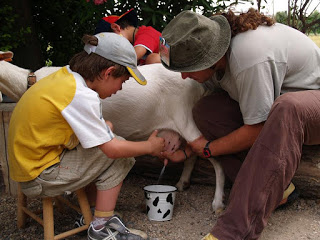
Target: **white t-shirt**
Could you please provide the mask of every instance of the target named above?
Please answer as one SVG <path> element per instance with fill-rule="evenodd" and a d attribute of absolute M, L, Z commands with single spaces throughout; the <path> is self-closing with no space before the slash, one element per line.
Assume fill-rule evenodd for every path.
<path fill-rule="evenodd" d="M 231 44 L 227 54 L 227 68 L 224 76 L 219 82 L 215 77 L 211 80 L 220 86 L 229 93 L 230 97 L 239 102 L 241 111 L 243 116 L 244 123 L 250 125 L 259 123 L 266 120 L 274 100 L 282 94 L 287 92 L 316 89 L 320 89 L 320 49 L 312 40 L 302 33 L 290 27 L 277 23 L 271 27 L 265 26 L 260 26 L 255 30 L 251 30 L 237 35 L 231 40 Z"/>

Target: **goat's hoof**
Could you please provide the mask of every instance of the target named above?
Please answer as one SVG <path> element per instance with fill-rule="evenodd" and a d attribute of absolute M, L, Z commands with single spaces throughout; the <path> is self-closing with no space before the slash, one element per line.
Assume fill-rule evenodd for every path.
<path fill-rule="evenodd" d="M 219 208 L 215 210 L 215 215 L 219 217 L 221 214 L 222 216 L 222 214 L 224 210 L 224 208 Z"/>
<path fill-rule="evenodd" d="M 225 206 L 222 202 L 218 203 L 214 201 L 213 200 L 212 207 L 216 215 L 219 216 L 221 215 L 225 208 Z"/>
<path fill-rule="evenodd" d="M 176 185 L 176 186 L 178 190 L 179 191 L 183 191 L 189 188 L 190 186 L 190 182 L 183 182 L 179 181 Z"/>

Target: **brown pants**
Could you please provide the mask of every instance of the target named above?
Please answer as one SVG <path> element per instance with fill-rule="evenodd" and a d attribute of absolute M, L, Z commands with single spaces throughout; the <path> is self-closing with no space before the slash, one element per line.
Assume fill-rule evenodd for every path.
<path fill-rule="evenodd" d="M 218 220 L 211 232 L 218 240 L 241 239 L 258 239 L 265 226 L 272 212 L 278 205 L 282 199 L 284 191 L 291 181 L 299 165 L 301 157 L 303 144 L 310 145 L 320 144 L 320 90 L 310 90 L 283 94 L 275 101 L 263 128 L 256 141 L 248 153 L 243 163 L 237 155 L 222 156 L 217 158 L 221 163 L 227 176 L 234 181 L 227 208 L 224 213 Z M 199 101 L 193 111 L 196 123 L 200 130 L 209 140 L 221 137 L 229 133 L 243 124 L 238 104 L 227 95 L 221 93 L 206 97 Z"/>

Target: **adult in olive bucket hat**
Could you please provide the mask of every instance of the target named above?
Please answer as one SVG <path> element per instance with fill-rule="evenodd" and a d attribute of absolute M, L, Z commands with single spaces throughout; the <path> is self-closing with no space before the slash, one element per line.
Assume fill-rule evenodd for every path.
<path fill-rule="evenodd" d="M 170 46 L 170 58 L 161 57 L 162 62 L 165 67 L 171 70 L 181 72 L 198 71 L 209 68 L 221 59 L 225 54 L 230 45 L 231 33 L 230 26 L 226 18 L 221 15 L 214 16 L 210 18 L 197 14 L 191 11 L 185 11 L 180 14 L 172 21 L 171 21 L 163 31 L 163 38 Z"/>
<path fill-rule="evenodd" d="M 182 78 L 190 78 L 213 90 L 220 88 L 225 91 L 218 91 L 201 99 L 193 108 L 194 119 L 203 136 L 188 144 L 192 151 L 204 158 L 216 157 L 222 165 L 226 175 L 233 185 L 225 211 L 211 231 L 204 239 L 258 239 L 271 214 L 278 206 L 284 206 L 298 196 L 298 191 L 291 181 L 299 165 L 303 144 L 314 145 L 320 144 L 320 49 L 307 36 L 292 28 L 278 23 L 251 8 L 248 12 L 237 15 L 230 11 L 209 18 L 190 11 L 184 11 L 177 15 L 165 28 L 162 33 L 161 48 L 160 52 L 162 64 L 170 70 L 181 72 Z M 173 154 L 163 154 L 172 161 L 182 161 L 183 155 L 178 151 Z M 191 150 L 187 148 L 187 155 L 192 154 Z"/>

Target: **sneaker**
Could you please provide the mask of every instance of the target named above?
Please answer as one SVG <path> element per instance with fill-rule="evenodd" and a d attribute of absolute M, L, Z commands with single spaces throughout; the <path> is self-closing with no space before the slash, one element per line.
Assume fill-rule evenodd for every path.
<path fill-rule="evenodd" d="M 130 229 L 125 226 L 117 215 L 113 215 L 105 224 L 104 227 L 98 230 L 94 229 L 92 223 L 90 224 L 87 235 L 88 236 L 88 240 L 143 240 L 148 239 L 147 234 L 139 230 Z"/>
<path fill-rule="evenodd" d="M 81 213 L 78 218 L 76 220 L 74 224 L 75 228 L 80 227 L 85 225 L 85 222 L 84 217 Z M 118 212 L 114 212 L 114 214 L 120 217 L 121 218 L 122 218 L 122 214 Z M 94 214 L 94 208 L 91 208 L 92 214 L 93 216 Z"/>
<path fill-rule="evenodd" d="M 74 224 L 75 227 L 80 227 L 85 225 L 85 223 L 84 216 L 82 215 L 80 215 L 78 219 L 77 218 Z"/>
<path fill-rule="evenodd" d="M 76 220 L 74 224 L 74 227 L 80 227 L 85 225 L 85 223 L 84 216 L 82 214 L 78 214 L 78 218 Z M 94 214 L 95 207 L 91 207 L 91 209 L 90 207 L 92 215 Z"/>

